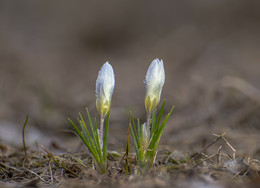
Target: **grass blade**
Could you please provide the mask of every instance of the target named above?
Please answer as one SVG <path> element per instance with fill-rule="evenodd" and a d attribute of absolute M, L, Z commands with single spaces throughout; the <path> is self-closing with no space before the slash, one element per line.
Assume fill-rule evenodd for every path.
<path fill-rule="evenodd" d="M 23 144 L 25 155 L 26 158 L 27 154 L 27 150 L 25 140 L 25 128 L 28 122 L 29 115 L 27 114 L 25 122 L 23 128 L 23 135 L 22 133 L 23 140 Z"/>

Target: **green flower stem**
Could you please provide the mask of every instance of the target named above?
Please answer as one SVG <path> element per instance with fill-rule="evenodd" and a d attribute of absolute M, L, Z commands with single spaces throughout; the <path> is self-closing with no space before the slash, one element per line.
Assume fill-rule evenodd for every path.
<path fill-rule="evenodd" d="M 105 117 L 103 116 L 101 116 L 100 119 L 100 125 L 99 136 L 100 146 L 102 150 L 103 153 L 103 136 L 104 122 Z"/>

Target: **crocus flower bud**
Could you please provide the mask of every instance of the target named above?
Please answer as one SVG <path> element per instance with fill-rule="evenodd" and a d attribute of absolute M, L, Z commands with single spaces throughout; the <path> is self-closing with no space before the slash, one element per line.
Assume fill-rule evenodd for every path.
<path fill-rule="evenodd" d="M 145 79 L 146 92 L 145 101 L 145 106 L 147 113 L 150 113 L 155 109 L 158 104 L 159 103 L 162 89 L 163 86 L 165 81 L 165 74 L 163 62 L 161 59 L 161 61 L 157 58 L 158 59 L 153 60 L 147 71 Z"/>
<path fill-rule="evenodd" d="M 109 62 L 106 62 L 102 67 L 100 71 L 99 72 L 96 83 L 96 105 L 98 113 L 103 117 L 107 114 L 110 108 L 112 96 L 114 90 L 115 84 L 115 77 L 113 69 Z"/>

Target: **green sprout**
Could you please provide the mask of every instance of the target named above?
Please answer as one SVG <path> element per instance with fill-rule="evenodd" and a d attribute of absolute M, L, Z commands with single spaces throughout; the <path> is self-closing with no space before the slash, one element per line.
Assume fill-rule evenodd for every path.
<path fill-rule="evenodd" d="M 160 100 L 161 93 L 165 80 L 165 74 L 164 70 L 163 61 L 158 59 L 155 59 L 148 68 L 145 80 L 146 90 L 145 102 L 145 106 L 147 113 L 147 122 L 141 125 L 139 120 L 137 120 L 137 126 L 131 113 L 131 119 L 130 128 L 137 157 L 138 165 L 142 168 L 150 169 L 154 163 L 157 151 L 157 148 L 162 134 L 168 120 L 174 108 L 174 105 L 163 121 L 161 122 L 166 101 L 165 99 L 159 111 L 158 117 L 156 114 L 156 108 Z"/>
<path fill-rule="evenodd" d="M 112 95 L 114 90 L 115 84 L 115 78 L 113 68 L 107 61 L 102 67 L 98 75 L 96 83 L 96 104 L 97 110 L 100 115 L 100 129 L 97 128 L 97 122 L 95 118 L 93 123 L 89 112 L 87 108 L 86 109 L 88 119 L 89 129 L 81 114 L 79 112 L 79 118 L 77 119 L 79 124 L 81 128 L 81 132 L 69 117 L 68 120 L 78 135 L 87 147 L 90 152 L 93 156 L 95 160 L 96 165 L 102 174 L 107 172 L 107 142 L 109 127 L 109 112 L 111 103 Z M 105 124 L 105 131 L 104 129 Z"/>

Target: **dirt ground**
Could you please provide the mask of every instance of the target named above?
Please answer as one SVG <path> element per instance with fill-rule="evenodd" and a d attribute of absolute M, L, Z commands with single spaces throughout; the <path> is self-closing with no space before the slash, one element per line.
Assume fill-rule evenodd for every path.
<path fill-rule="evenodd" d="M 101 1 L 97 2 L 77 1 L 22 1 L 16 2 L 0 1 L 0 155 L 0 187 L 37 186 L 98 187 L 102 185 L 108 187 L 122 186 L 135 187 L 218 187 L 258 187 L 260 180 L 259 174 L 260 146 L 260 84 L 259 80 L 260 70 L 260 2 L 253 0 L 234 0 L 224 1 L 187 0 L 162 2 L 150 1 Z M 143 81 L 149 64 L 156 58 L 163 59 L 166 73 L 166 80 L 161 97 L 167 99 L 165 113 L 175 105 L 173 116 L 169 120 L 159 146 L 158 157 L 153 171 L 144 176 L 133 175 L 125 175 L 122 160 L 125 147 L 130 111 L 143 122 L 145 118 L 144 98 L 145 90 Z M 106 61 L 110 62 L 115 71 L 116 85 L 112 101 L 108 150 L 111 152 L 109 175 L 100 175 L 91 168 L 91 158 L 78 138 L 74 135 L 71 127 L 67 121 L 67 116 L 75 120 L 79 111 L 85 116 L 84 108 L 88 107 L 92 115 L 98 117 L 95 105 L 95 82 L 99 70 Z M 227 142 L 222 138 L 203 151 L 204 155 L 200 155 L 193 161 L 176 164 L 176 161 L 194 156 L 224 132 Z M 25 160 L 22 145 L 22 129 L 27 113 L 30 117 L 25 131 L 29 157 Z M 58 166 L 40 145 L 64 162 L 63 166 Z M 82 168 L 72 156 L 78 156 L 88 165 L 87 169 Z M 113 152 L 118 152 L 118 157 L 113 156 Z M 50 172 L 56 173 L 53 177 Z M 221 153 L 223 158 L 218 158 Z"/>

